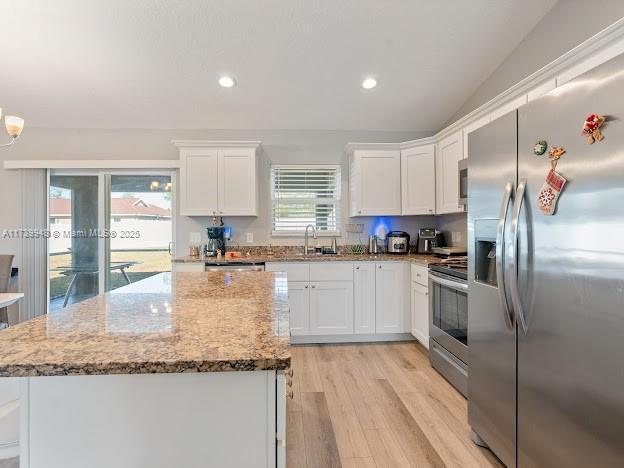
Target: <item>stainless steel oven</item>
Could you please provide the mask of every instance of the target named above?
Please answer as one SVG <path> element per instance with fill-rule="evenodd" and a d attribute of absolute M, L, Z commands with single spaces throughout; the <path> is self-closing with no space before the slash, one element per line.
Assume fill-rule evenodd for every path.
<path fill-rule="evenodd" d="M 455 269 L 450 267 L 431 265 L 429 273 L 429 305 L 430 327 L 430 359 L 433 366 L 466 397 L 467 392 L 468 354 L 467 332 L 468 318 L 468 290 L 467 275 L 465 269 Z"/>

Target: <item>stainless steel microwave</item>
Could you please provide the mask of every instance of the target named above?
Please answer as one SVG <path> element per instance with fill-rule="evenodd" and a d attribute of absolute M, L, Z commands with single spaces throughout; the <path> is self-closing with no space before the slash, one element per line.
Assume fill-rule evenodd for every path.
<path fill-rule="evenodd" d="M 459 205 L 464 207 L 466 210 L 468 199 L 468 159 L 463 159 L 458 161 L 458 183 Z"/>

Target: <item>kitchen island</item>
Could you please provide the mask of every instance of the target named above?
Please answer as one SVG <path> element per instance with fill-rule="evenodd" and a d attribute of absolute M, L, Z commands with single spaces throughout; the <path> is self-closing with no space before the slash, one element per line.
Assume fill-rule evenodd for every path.
<path fill-rule="evenodd" d="M 0 377 L 21 377 L 21 411 L 20 464 L 21 468 L 126 467 L 271 467 L 284 465 L 285 397 L 285 373 L 290 366 L 287 284 L 285 274 L 262 272 L 204 272 L 200 273 L 163 273 L 71 306 L 59 312 L 25 322 L 0 333 Z"/>

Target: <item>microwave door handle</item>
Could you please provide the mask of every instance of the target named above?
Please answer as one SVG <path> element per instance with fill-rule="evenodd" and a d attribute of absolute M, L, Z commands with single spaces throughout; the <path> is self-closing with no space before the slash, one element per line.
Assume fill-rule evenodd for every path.
<path fill-rule="evenodd" d="M 511 252 L 509 256 L 511 260 L 508 266 L 509 269 L 510 289 L 513 307 L 516 316 L 525 335 L 528 333 L 528 325 L 521 301 L 518 285 L 518 240 L 519 218 L 524 198 L 527 180 L 522 178 L 518 186 L 514 203 L 511 225 Z"/>
<path fill-rule="evenodd" d="M 468 291 L 468 284 L 450 280 L 433 275 L 431 275 L 430 278 L 434 284 L 438 284 L 449 287 L 449 288 L 461 291 Z"/>
<path fill-rule="evenodd" d="M 507 327 L 512 330 L 514 326 L 514 321 L 509 308 L 509 304 L 506 292 L 504 269 L 504 255 L 505 257 L 504 240 L 507 214 L 513 189 L 513 182 L 507 182 L 504 193 L 499 216 L 499 220 L 497 225 L 495 251 L 496 273 L 499 298 Z"/>

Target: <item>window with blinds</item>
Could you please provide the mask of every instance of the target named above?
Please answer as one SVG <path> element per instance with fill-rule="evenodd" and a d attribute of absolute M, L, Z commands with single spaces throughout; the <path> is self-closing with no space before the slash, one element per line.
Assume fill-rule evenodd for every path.
<path fill-rule="evenodd" d="M 290 166 L 274 165 L 271 169 L 272 203 L 272 235 L 300 235 L 304 233 L 307 225 L 312 224 L 319 234 L 326 234 L 339 235 L 341 186 L 340 166 Z"/>

